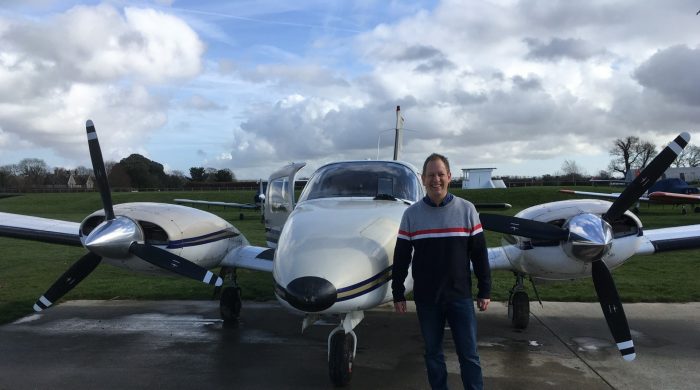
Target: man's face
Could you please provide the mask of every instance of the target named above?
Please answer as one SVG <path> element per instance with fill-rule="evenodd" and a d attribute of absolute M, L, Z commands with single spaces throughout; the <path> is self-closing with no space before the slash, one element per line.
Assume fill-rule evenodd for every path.
<path fill-rule="evenodd" d="M 425 172 L 423 172 L 422 177 L 423 185 L 425 186 L 427 194 L 435 203 L 442 201 L 447 194 L 450 181 L 451 181 L 451 174 L 447 169 L 444 163 L 439 159 L 428 162 Z"/>

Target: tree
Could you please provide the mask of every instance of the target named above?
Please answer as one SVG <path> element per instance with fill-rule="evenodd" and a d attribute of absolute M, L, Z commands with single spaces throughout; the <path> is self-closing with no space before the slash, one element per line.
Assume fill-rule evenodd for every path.
<path fill-rule="evenodd" d="M 230 169 L 226 168 L 225 169 L 221 169 L 216 172 L 215 177 L 215 181 L 218 182 L 230 182 L 234 181 L 234 178 L 233 173 Z"/>
<path fill-rule="evenodd" d="M 646 141 L 642 141 L 638 149 L 638 161 L 635 167 L 641 170 L 646 167 L 649 162 L 657 155 L 656 147 L 651 143 Z"/>
<path fill-rule="evenodd" d="M 608 166 L 609 171 L 614 172 L 618 172 L 625 176 L 632 169 L 643 169 L 652 158 L 657 154 L 655 146 L 651 142 L 641 140 L 635 136 L 630 136 L 623 138 L 619 138 L 614 141 L 609 153 L 613 157 Z"/>
<path fill-rule="evenodd" d="M 19 162 L 18 166 L 20 173 L 25 179 L 25 183 L 29 185 L 38 185 L 43 184 L 47 176 L 49 171 L 49 167 L 43 160 L 35 158 L 25 158 Z"/>
<path fill-rule="evenodd" d="M 64 168 L 60 167 L 55 167 L 52 174 L 48 175 L 47 184 L 50 184 L 60 186 L 66 186 L 68 182 L 70 175 L 70 171 Z"/>
<path fill-rule="evenodd" d="M 133 154 L 119 162 L 126 172 L 131 180 L 131 186 L 138 188 L 162 188 L 165 183 L 166 175 L 162 164 L 158 163 L 138 154 Z"/>
<path fill-rule="evenodd" d="M 564 174 L 564 175 L 571 176 L 580 176 L 582 175 L 582 171 L 581 169 L 574 160 L 565 160 L 561 168 Z"/>
<path fill-rule="evenodd" d="M 113 167 L 117 164 L 117 162 L 112 160 L 111 160 L 104 162 L 106 174 L 109 176 Z"/>
<path fill-rule="evenodd" d="M 189 170 L 191 180 L 194 182 L 201 182 L 205 181 L 205 171 L 204 167 L 191 167 Z"/>
<path fill-rule="evenodd" d="M 673 166 L 678 167 L 696 167 L 700 166 L 700 147 L 693 145 L 688 145 L 679 155 L 673 163 Z"/>
<path fill-rule="evenodd" d="M 563 173 L 567 178 L 571 178 L 575 185 L 577 180 L 581 180 L 583 176 L 583 171 L 574 160 L 565 160 L 562 165 L 561 169 Z"/>
<path fill-rule="evenodd" d="M 208 182 L 215 182 L 216 180 L 217 169 L 209 167 L 205 168 L 205 180 Z"/>
<path fill-rule="evenodd" d="M 183 172 L 176 169 L 166 176 L 166 187 L 173 189 L 179 189 L 183 188 L 187 180 Z"/>
<path fill-rule="evenodd" d="M 132 187 L 130 178 L 127 172 L 123 166 L 119 163 L 115 163 L 112 167 L 108 176 L 108 180 L 111 188 L 116 189 L 118 188 L 129 189 Z"/>
<path fill-rule="evenodd" d="M 13 165 L 6 165 L 0 167 L 0 188 L 8 188 L 17 185 L 16 179 L 16 175 L 14 174 L 14 170 Z"/>
<path fill-rule="evenodd" d="M 80 165 L 82 166 L 77 166 L 74 170 L 75 175 L 79 177 L 87 177 L 93 175 L 93 169 Z"/>

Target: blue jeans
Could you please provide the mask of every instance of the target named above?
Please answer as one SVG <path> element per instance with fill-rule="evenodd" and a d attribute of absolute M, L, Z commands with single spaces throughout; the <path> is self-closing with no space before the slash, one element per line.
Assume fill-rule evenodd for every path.
<path fill-rule="evenodd" d="M 477 348 L 476 327 L 476 321 L 473 301 L 470 297 L 449 302 L 433 303 L 416 302 L 417 313 L 425 346 L 425 360 L 430 386 L 434 389 L 447 389 L 447 372 L 444 357 L 442 344 L 446 319 L 449 324 L 455 345 L 460 365 L 461 375 L 464 389 L 483 389 L 483 383 L 482 372 Z"/>

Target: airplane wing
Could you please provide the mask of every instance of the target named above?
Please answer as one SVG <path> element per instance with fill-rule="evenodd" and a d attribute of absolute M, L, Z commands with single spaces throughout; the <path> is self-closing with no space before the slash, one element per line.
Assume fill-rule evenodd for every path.
<path fill-rule="evenodd" d="M 43 242 L 75 246 L 82 246 L 79 234 L 80 223 L 22 215 L 0 212 L 0 236 L 7 237 L 24 239 Z"/>
<path fill-rule="evenodd" d="M 652 254 L 669 251 L 700 248 L 700 225 L 694 225 L 680 226 L 656 229 L 645 230 L 643 236 L 644 240 L 637 250 L 636 254 Z"/>
<path fill-rule="evenodd" d="M 577 195 L 592 197 L 604 199 L 617 199 L 621 193 L 604 193 L 594 192 L 578 191 L 562 189 L 558 192 L 563 193 Z M 641 196 L 639 199 L 639 201 L 647 202 L 650 201 L 649 197 Z"/>
<path fill-rule="evenodd" d="M 270 248 L 253 246 L 244 246 L 237 248 L 227 254 L 220 264 L 222 266 L 243 268 L 267 272 L 272 272 L 274 253 L 274 249 Z"/>
<path fill-rule="evenodd" d="M 696 194 L 686 194 L 672 193 L 666 192 L 659 191 L 649 194 L 649 199 L 653 201 L 658 203 L 677 204 L 691 204 L 700 203 L 700 195 Z"/>
<path fill-rule="evenodd" d="M 261 207 L 253 204 L 241 203 L 237 203 L 214 201 L 193 200 L 187 199 L 174 199 L 175 203 L 191 204 L 195 204 L 214 205 L 226 207 L 234 207 L 242 209 L 253 209 L 257 210 Z"/>

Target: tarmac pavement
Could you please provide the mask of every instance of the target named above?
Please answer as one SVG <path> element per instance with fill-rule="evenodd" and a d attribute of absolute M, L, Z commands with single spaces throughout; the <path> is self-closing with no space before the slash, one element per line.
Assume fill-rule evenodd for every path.
<path fill-rule="evenodd" d="M 235 329 L 227 329 L 222 326 L 216 301 L 71 301 L 0 327 L 0 389 L 331 389 L 327 366 L 327 336 L 336 324 L 331 322 L 311 327 L 301 334 L 301 316 L 287 312 L 275 302 L 244 302 L 241 324 Z M 626 363 L 617 352 L 598 303 L 545 302 L 543 308 L 533 301 L 529 328 L 521 332 L 510 327 L 505 303 L 493 302 L 488 311 L 478 313 L 479 345 L 486 389 L 696 389 L 700 380 L 700 303 L 674 304 L 626 304 L 625 308 L 637 351 L 637 360 Z M 429 389 L 422 354 L 422 343 L 415 314 L 397 315 L 387 306 L 365 313 L 365 318 L 357 327 L 358 344 L 350 389 Z M 446 331 L 446 355 L 451 389 L 461 388 L 458 363 Z"/>

